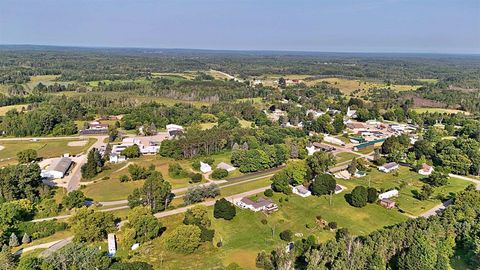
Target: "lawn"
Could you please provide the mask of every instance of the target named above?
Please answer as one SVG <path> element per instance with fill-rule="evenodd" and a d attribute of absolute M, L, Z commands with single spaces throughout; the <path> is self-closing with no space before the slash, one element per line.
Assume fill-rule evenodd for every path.
<path fill-rule="evenodd" d="M 345 162 L 351 160 L 356 157 L 360 157 L 358 155 L 351 152 L 341 152 L 336 155 L 336 159 L 337 163 L 340 163 Z"/>
<path fill-rule="evenodd" d="M 74 138 L 70 139 L 62 139 L 56 140 L 52 139 L 44 140 L 40 139 L 39 141 L 14 140 L 10 141 L 0 141 L 0 145 L 4 147 L 4 149 L 0 151 L 0 161 L 8 161 L 7 163 L 16 163 L 16 154 L 21 151 L 28 149 L 33 149 L 37 151 L 39 157 L 46 158 L 58 157 L 65 153 L 73 155 L 79 154 L 84 152 L 96 141 L 91 137 L 86 144 L 82 146 L 68 146 L 68 142 L 77 141 L 82 141 L 87 139 L 77 139 Z"/>
<path fill-rule="evenodd" d="M 14 109 L 21 112 L 22 108 L 26 109 L 28 105 L 26 104 L 21 104 L 19 105 L 13 105 L 0 107 L 0 116 L 5 116 L 5 114 L 9 111 Z"/>
<path fill-rule="evenodd" d="M 460 179 L 451 178 L 448 185 L 436 188 L 432 199 L 421 201 L 413 197 L 412 190 L 420 190 L 424 183 L 419 180 L 423 177 L 415 172 L 411 171 L 405 167 L 400 167 L 398 176 L 394 176 L 394 173 L 387 174 L 379 171 L 373 168 L 371 172 L 367 172 L 367 176 L 360 178 L 355 178 L 348 180 L 337 179 L 337 183 L 344 185 L 351 191 L 356 185 L 371 186 L 376 188 L 379 190 L 386 191 L 394 188 L 399 189 L 403 182 L 404 187 L 400 189 L 400 196 L 392 199 L 397 202 L 397 206 L 403 210 L 408 214 L 416 216 L 421 214 L 437 205 L 443 202 L 435 197 L 438 195 L 448 196 L 452 193 L 455 193 L 463 189 L 471 183 Z"/>
<path fill-rule="evenodd" d="M 139 253 L 142 260 L 146 260 L 163 269 L 209 269 L 236 262 L 246 269 L 254 269 L 256 254 L 262 250 L 269 251 L 278 246 L 287 244 L 278 238 L 281 231 L 288 229 L 299 235 L 296 239 L 313 234 L 322 242 L 334 237 L 335 232 L 320 228 L 315 222 L 317 215 L 330 222 L 334 221 L 338 223 L 339 227 L 345 227 L 355 234 L 359 235 L 367 234 L 379 228 L 404 221 L 408 218 L 396 211 L 387 210 L 375 204 L 359 209 L 352 207 L 346 203 L 342 193 L 334 196 L 330 207 L 328 197 L 313 197 L 303 198 L 291 194 L 285 202 L 286 195 L 275 194 L 274 199 L 279 205 L 280 210 L 270 215 L 237 209 L 237 215 L 232 221 L 218 220 L 211 217 L 212 225 L 216 232 L 214 243 L 222 241 L 222 248 L 217 248 L 209 243 L 202 246 L 200 250 L 190 255 L 182 255 L 165 250 L 163 241 L 161 237 L 140 248 Z M 183 218 L 183 214 L 160 219 L 162 223 L 167 228 L 167 232 L 180 224 Z M 262 219 L 268 220 L 266 224 L 261 223 Z M 283 202 L 278 201 L 282 198 Z"/>

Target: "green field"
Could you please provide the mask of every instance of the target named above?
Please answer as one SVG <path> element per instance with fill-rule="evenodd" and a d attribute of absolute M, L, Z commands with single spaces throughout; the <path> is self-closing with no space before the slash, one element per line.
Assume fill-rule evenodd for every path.
<path fill-rule="evenodd" d="M 337 163 L 340 163 L 345 162 L 351 160 L 356 157 L 358 158 L 359 157 L 358 155 L 351 152 L 341 152 L 336 155 L 335 154 Z"/>
<path fill-rule="evenodd" d="M 43 158 L 47 158 L 58 157 L 65 153 L 68 153 L 74 155 L 82 153 L 86 151 L 96 140 L 91 137 L 86 144 L 82 146 L 68 146 L 68 142 L 88 140 L 84 139 L 81 140 L 73 138 L 71 139 L 52 139 L 35 141 L 22 140 L 0 141 L 0 146 L 4 146 L 4 150 L 0 150 L 0 164 L 7 165 L 3 163 L 16 163 L 16 154 L 22 150 L 31 149 L 37 150 L 38 156 Z"/>
<path fill-rule="evenodd" d="M 418 113 L 455 113 L 453 114 L 459 113 L 463 113 L 467 115 L 471 114 L 468 112 L 463 111 L 454 109 L 438 108 L 414 108 L 411 110 L 413 110 Z"/>

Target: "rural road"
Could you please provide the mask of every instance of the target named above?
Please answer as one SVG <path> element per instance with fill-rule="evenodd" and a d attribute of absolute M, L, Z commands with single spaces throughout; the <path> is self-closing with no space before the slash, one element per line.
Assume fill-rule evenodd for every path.
<path fill-rule="evenodd" d="M 67 186 L 67 192 L 72 192 L 70 191 L 77 190 L 80 186 L 80 182 L 82 177 L 81 174 L 81 168 L 87 161 L 88 152 L 92 149 L 95 148 L 100 148 L 100 146 L 104 145 L 104 139 L 108 137 L 106 136 L 96 136 L 90 138 L 95 138 L 97 141 L 87 150 L 85 154 L 83 154 L 78 162 L 70 173 Z"/>

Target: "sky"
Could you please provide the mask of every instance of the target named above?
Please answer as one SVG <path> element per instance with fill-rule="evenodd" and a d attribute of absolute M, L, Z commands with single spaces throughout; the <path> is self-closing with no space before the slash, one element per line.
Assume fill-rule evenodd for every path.
<path fill-rule="evenodd" d="M 417 52 L 440 53 L 480 53 L 480 0 L 265 0 L 0 0 L 0 44 L 22 44 L 109 47 L 187 48 L 192 49 L 312 51 L 329 52 Z"/>

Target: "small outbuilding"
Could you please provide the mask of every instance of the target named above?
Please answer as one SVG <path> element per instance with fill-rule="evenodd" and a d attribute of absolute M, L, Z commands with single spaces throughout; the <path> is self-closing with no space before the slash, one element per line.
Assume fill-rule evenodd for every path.
<path fill-rule="evenodd" d="M 212 171 L 212 169 L 210 165 L 206 163 L 202 162 L 200 162 L 200 171 L 203 173 L 207 173 Z"/>
<path fill-rule="evenodd" d="M 392 189 L 392 190 L 379 194 L 378 198 L 380 199 L 378 200 L 387 199 L 388 199 L 392 197 L 398 197 L 399 195 L 399 191 L 395 189 Z"/>
<path fill-rule="evenodd" d="M 389 199 L 385 198 L 386 199 L 381 199 L 380 201 L 380 205 L 388 209 L 391 209 L 395 207 L 395 202 Z"/>
<path fill-rule="evenodd" d="M 292 191 L 293 193 L 302 197 L 307 197 L 311 196 L 311 191 L 308 190 L 305 186 L 301 185 L 297 185 L 297 186 L 292 187 Z"/>
<path fill-rule="evenodd" d="M 224 162 L 219 163 L 216 167 L 216 168 L 221 169 L 223 169 L 229 172 L 236 170 L 237 169 L 233 166 Z"/>
<path fill-rule="evenodd" d="M 378 169 L 383 172 L 388 173 L 389 173 L 398 169 L 399 169 L 399 165 L 395 162 L 391 162 L 384 164 L 385 165 L 379 167 Z"/>
<path fill-rule="evenodd" d="M 115 234 L 111 234 L 113 233 L 109 234 L 108 235 L 108 255 L 110 256 L 114 256 L 116 253 L 116 238 Z"/>
<path fill-rule="evenodd" d="M 430 165 L 424 163 L 421 168 L 418 172 L 419 174 L 427 176 L 431 174 L 434 170 L 435 169 L 431 166 L 428 166 Z"/>

